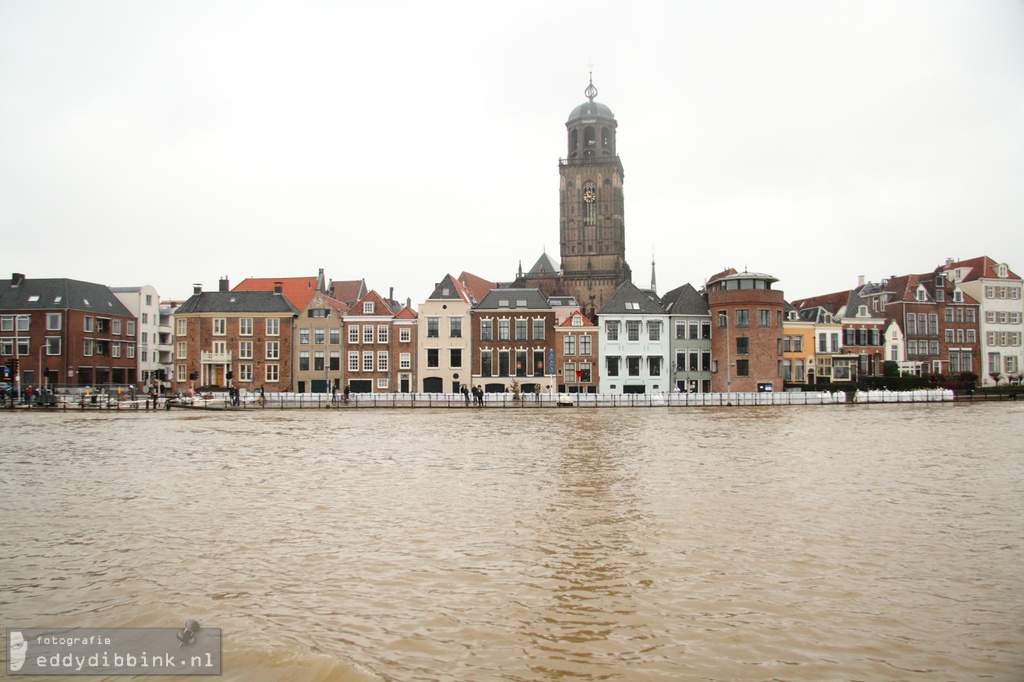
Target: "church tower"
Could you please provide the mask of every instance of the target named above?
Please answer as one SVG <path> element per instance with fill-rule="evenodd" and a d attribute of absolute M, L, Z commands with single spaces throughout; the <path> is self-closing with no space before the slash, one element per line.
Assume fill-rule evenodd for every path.
<path fill-rule="evenodd" d="M 624 229 L 623 168 L 616 150 L 616 135 L 617 123 L 609 107 L 594 101 L 598 93 L 590 74 L 590 82 L 584 93 L 588 100 L 573 109 L 566 123 L 568 138 L 568 157 L 559 160 L 560 184 L 560 253 L 562 269 L 562 293 L 575 296 L 587 314 L 600 309 L 609 299 L 619 284 L 632 278 L 625 258 Z"/>

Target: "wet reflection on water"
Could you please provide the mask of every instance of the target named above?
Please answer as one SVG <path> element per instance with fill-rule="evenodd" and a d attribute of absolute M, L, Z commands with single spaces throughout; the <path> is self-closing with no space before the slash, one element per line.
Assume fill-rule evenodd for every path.
<path fill-rule="evenodd" d="M 169 627 L 191 618 L 224 630 L 227 679 L 575 679 L 1017 679 L 1024 666 L 1024 597 L 1022 407 L 949 404 L 716 409 L 496 410 L 385 410 L 118 415 L 0 414 L 0 610 L 7 626 Z"/>

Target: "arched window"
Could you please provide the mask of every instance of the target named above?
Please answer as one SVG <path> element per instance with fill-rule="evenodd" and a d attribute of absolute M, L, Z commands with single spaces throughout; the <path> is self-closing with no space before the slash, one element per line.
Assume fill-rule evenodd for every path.
<path fill-rule="evenodd" d="M 576 156 L 578 152 L 579 142 L 579 132 L 577 129 L 573 129 L 570 134 L 570 157 L 572 158 Z"/>
<path fill-rule="evenodd" d="M 589 156 L 593 155 L 597 143 L 594 128 L 589 126 L 584 129 L 584 137 L 585 155 Z"/>

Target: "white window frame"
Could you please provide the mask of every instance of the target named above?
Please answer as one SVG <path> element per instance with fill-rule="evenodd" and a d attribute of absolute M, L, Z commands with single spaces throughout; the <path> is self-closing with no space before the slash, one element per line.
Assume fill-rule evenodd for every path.
<path fill-rule="evenodd" d="M 280 318 L 266 318 L 265 324 L 266 334 L 268 336 L 280 336 Z"/>

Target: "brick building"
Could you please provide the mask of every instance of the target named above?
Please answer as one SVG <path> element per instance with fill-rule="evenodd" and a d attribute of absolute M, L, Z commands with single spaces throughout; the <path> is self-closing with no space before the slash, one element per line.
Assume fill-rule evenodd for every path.
<path fill-rule="evenodd" d="M 731 268 L 710 278 L 705 288 L 713 327 L 712 346 L 713 375 L 712 392 L 782 391 L 783 329 L 784 301 L 783 292 L 771 288 L 778 279 L 768 274 L 745 272 L 739 273 Z"/>

